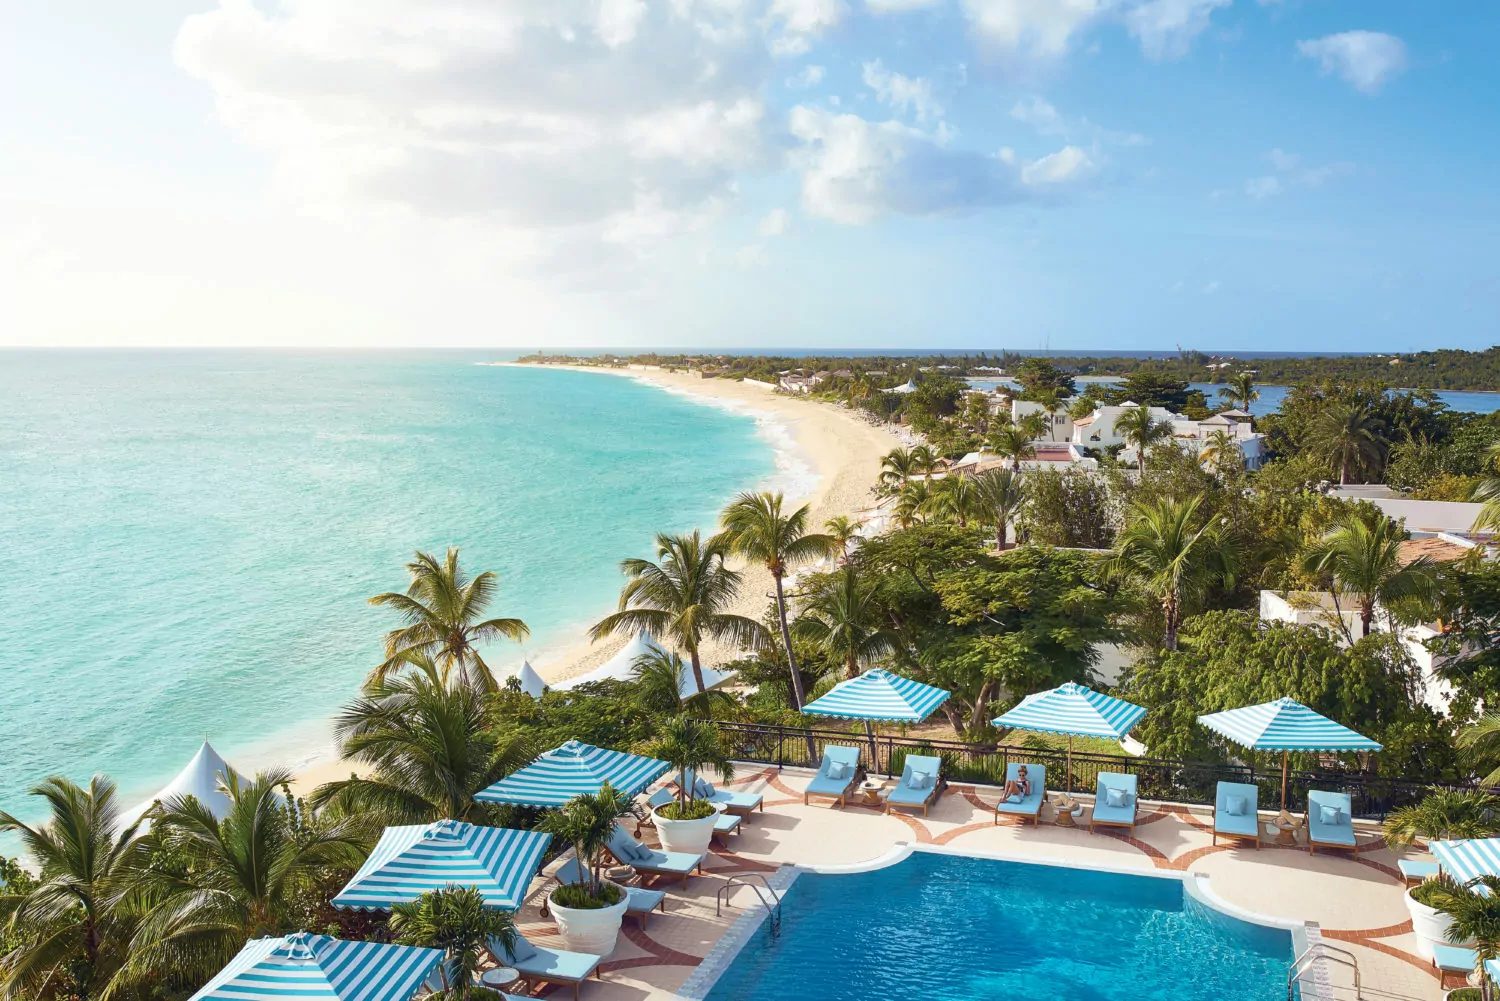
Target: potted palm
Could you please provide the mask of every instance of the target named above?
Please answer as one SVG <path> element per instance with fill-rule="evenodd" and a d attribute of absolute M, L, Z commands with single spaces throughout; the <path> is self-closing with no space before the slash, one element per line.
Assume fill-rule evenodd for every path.
<path fill-rule="evenodd" d="M 710 768 L 725 782 L 733 777 L 733 767 L 718 731 L 708 724 L 684 717 L 669 720 L 650 752 L 655 757 L 668 763 L 677 773 L 678 792 L 676 800 L 652 811 L 653 819 L 663 847 L 669 851 L 698 854 L 708 851 L 718 813 L 712 803 L 696 795 L 688 783 L 686 773 L 691 769 L 695 776 Z"/>
<path fill-rule="evenodd" d="M 474 886 L 450 886 L 423 894 L 414 901 L 393 906 L 390 927 L 396 943 L 444 950 L 445 958 L 438 968 L 444 994 L 459 1001 L 466 1001 L 475 987 L 479 956 L 493 940 L 503 944 L 506 950 L 514 948 L 517 937 L 511 913 L 487 908 L 479 891 Z"/>
<path fill-rule="evenodd" d="M 1445 876 L 1423 885 L 1433 887 L 1431 894 L 1438 909 L 1450 919 L 1451 923 L 1447 931 L 1447 939 L 1450 943 L 1464 945 L 1476 952 L 1476 968 L 1469 978 L 1470 983 L 1479 987 L 1482 1001 L 1492 1001 L 1494 993 L 1484 967 L 1485 961 L 1500 958 L 1500 876 L 1483 875 L 1465 885 Z"/>
<path fill-rule="evenodd" d="M 1434 790 L 1418 804 L 1393 811 L 1384 824 L 1383 831 L 1388 845 L 1398 852 L 1419 839 L 1423 841 L 1482 838 L 1491 836 L 1500 830 L 1500 797 L 1480 791 Z M 1420 955 L 1429 960 L 1433 957 L 1433 945 L 1446 941 L 1452 919 L 1435 905 L 1439 895 L 1435 882 L 1429 881 L 1412 888 L 1406 895 L 1406 905 L 1411 917 Z"/>
<path fill-rule="evenodd" d="M 548 907 L 567 949 L 604 956 L 613 952 L 628 900 L 625 888 L 601 877 L 602 859 L 618 819 L 636 813 L 632 798 L 605 783 L 597 794 L 578 795 L 543 818 L 538 828 L 572 845 L 578 864 L 579 881 L 560 883 L 548 896 Z"/>

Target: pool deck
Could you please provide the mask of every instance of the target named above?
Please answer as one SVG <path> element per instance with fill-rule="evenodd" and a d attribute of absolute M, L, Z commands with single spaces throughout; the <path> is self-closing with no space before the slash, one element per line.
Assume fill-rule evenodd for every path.
<path fill-rule="evenodd" d="M 999 795 L 992 787 L 951 784 L 927 816 L 851 805 L 840 808 L 825 799 L 804 807 L 801 794 L 812 772 L 741 764 L 732 787 L 765 795 L 764 809 L 746 820 L 724 850 L 716 843 L 700 877 L 649 884 L 667 891 L 666 912 L 655 911 L 644 930 L 628 917 L 615 952 L 600 965 L 601 978 L 583 985 L 582 1001 L 640 1001 L 672 998 L 746 908 L 760 907 L 752 891 L 737 889 L 722 916 L 715 916 L 716 893 L 734 873 L 774 874 L 785 863 L 812 867 L 854 865 L 879 858 L 901 843 L 943 846 L 966 853 L 1092 864 L 1115 868 L 1206 874 L 1213 893 L 1233 906 L 1276 918 L 1317 922 L 1326 941 L 1350 949 L 1358 959 L 1365 998 L 1437 1001 L 1443 996 L 1435 970 L 1417 954 L 1395 856 L 1373 825 L 1358 830 L 1359 855 L 1323 847 L 1310 856 L 1304 839 L 1295 848 L 1278 846 L 1263 837 L 1261 849 L 1213 841 L 1211 810 L 1143 802 L 1133 837 L 1123 829 L 1087 830 L 1087 807 L 1078 828 L 1056 827 L 1051 806 L 1043 807 L 1040 826 L 1006 817 L 995 825 L 993 807 Z M 537 944 L 561 947 L 553 923 L 537 912 L 551 878 L 539 876 L 518 919 L 520 929 Z M 1353 999 L 1352 981 L 1345 969 L 1329 964 L 1334 999 Z M 572 997 L 572 989 L 553 986 L 537 996 Z M 642 839 L 654 844 L 649 826 Z M 1411 850 L 1404 857 L 1427 857 Z"/>

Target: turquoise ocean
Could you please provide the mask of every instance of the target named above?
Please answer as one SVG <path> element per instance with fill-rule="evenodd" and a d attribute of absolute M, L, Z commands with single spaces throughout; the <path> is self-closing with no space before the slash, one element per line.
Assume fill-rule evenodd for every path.
<path fill-rule="evenodd" d="M 232 762 L 297 766 L 329 750 L 327 723 L 375 663 L 392 616 L 364 599 L 406 586 L 403 565 L 416 550 L 459 545 L 466 570 L 496 570 L 502 581 L 495 614 L 520 616 L 533 630 L 527 645 L 503 644 L 487 654 L 498 669 L 570 644 L 617 600 L 620 558 L 650 554 L 654 532 L 707 527 L 735 491 L 778 479 L 777 427 L 627 379 L 605 375 L 483 365 L 494 353 L 78 352 L 0 352 L 0 642 L 7 654 L 0 704 L 0 809 L 36 817 L 27 789 L 51 773 L 82 781 L 100 770 L 116 778 L 128 803 L 146 798 L 181 768 L 206 734 Z"/>

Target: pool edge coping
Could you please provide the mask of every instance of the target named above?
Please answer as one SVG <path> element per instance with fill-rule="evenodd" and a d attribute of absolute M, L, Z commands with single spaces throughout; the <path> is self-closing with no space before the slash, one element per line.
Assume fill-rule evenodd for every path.
<path fill-rule="evenodd" d="M 674 993 L 674 997 L 687 1001 L 702 1001 L 713 988 L 768 917 L 765 908 L 752 906 L 746 908 L 714 945 Z M 780 899 L 807 867 L 793 864 L 784 864 L 768 877 L 767 882 Z"/>

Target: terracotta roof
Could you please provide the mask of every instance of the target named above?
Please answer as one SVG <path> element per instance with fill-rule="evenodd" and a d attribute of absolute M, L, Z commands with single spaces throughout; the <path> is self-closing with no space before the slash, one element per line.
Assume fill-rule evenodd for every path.
<path fill-rule="evenodd" d="M 1436 562 L 1451 562 L 1460 560 L 1467 556 L 1470 550 L 1464 546 L 1436 538 L 1421 538 L 1401 541 L 1399 549 L 1399 558 L 1402 564 L 1409 564 L 1423 555 Z"/>
<path fill-rule="evenodd" d="M 1093 423 L 1094 419 L 1093 415 L 1073 422 L 1075 427 L 1080 427 L 1087 426 Z"/>

